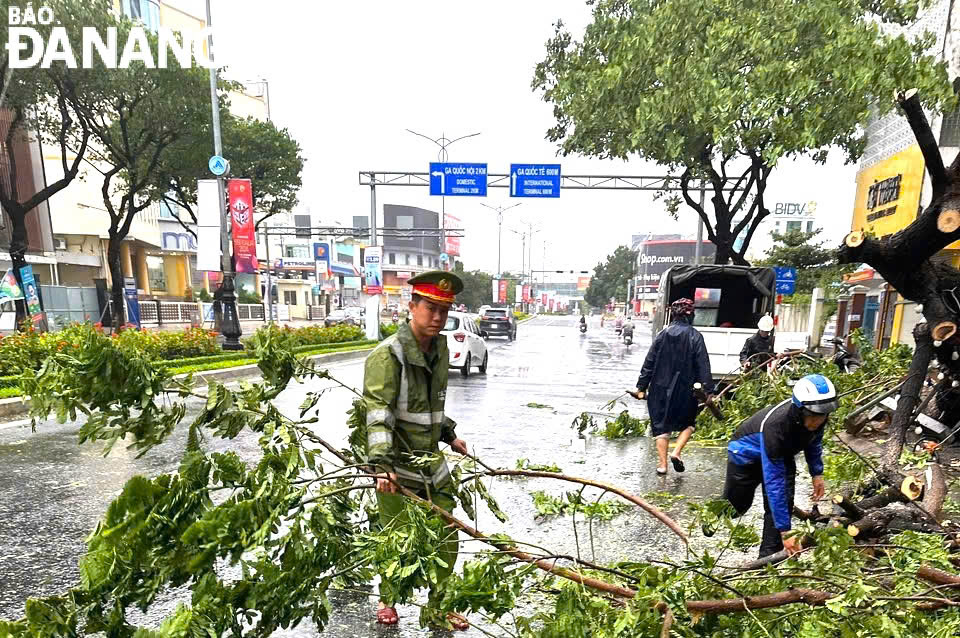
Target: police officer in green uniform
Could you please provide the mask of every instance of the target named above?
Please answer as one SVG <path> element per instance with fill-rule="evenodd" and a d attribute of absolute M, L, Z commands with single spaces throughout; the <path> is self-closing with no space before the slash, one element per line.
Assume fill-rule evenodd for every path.
<path fill-rule="evenodd" d="M 365 362 L 363 397 L 367 412 L 367 449 L 369 461 L 377 467 L 378 476 L 376 489 L 381 525 L 403 524 L 405 506 L 404 497 L 398 493 L 397 483 L 450 512 L 456 508 L 449 469 L 439 449 L 439 442 L 447 443 L 456 453 L 467 454 L 467 444 L 455 435 L 456 423 L 444 414 L 448 375 L 448 348 L 445 338 L 438 335 L 445 325 L 450 307 L 463 287 L 462 281 L 454 274 L 442 271 L 431 271 L 409 279 L 414 291 L 409 306 L 409 322 L 401 324 L 396 334 L 386 339 L 373 350 Z M 451 529 L 444 543 L 444 560 L 449 566 L 437 576 L 441 581 L 451 574 L 456 561 L 458 546 L 457 530 Z M 382 594 L 377 614 L 377 623 L 388 625 L 396 624 L 399 619 L 392 600 L 385 600 Z M 463 617 L 451 613 L 446 619 L 454 629 L 466 629 L 468 625 Z M 430 463 L 414 462 L 415 457 L 434 456 Z"/>

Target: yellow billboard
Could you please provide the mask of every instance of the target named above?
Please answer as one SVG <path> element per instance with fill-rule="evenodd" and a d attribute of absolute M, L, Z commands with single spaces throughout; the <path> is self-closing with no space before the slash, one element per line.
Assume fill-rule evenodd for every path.
<path fill-rule="evenodd" d="M 851 230 L 865 230 L 880 238 L 890 235 L 908 226 L 917 216 L 923 183 L 925 166 L 919 146 L 915 143 L 906 149 L 882 161 L 859 172 L 856 179 L 857 190 Z"/>

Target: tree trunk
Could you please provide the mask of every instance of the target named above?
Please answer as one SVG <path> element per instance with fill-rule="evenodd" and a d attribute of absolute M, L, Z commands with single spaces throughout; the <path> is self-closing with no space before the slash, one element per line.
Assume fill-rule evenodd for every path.
<path fill-rule="evenodd" d="M 898 467 L 898 462 L 905 442 L 907 429 L 912 420 L 915 409 L 919 403 L 920 391 L 926 378 L 928 368 L 933 352 L 933 341 L 926 323 L 920 323 L 914 329 L 915 349 L 906 379 L 902 387 L 896 410 L 889 428 L 884 452 L 883 463 L 889 469 Z"/>
<path fill-rule="evenodd" d="M 111 229 L 108 245 L 107 257 L 109 270 L 111 277 L 111 293 L 110 297 L 112 303 L 111 320 L 114 333 L 119 331 L 124 327 L 124 280 L 120 257 L 120 246 L 122 242 Z"/>
<path fill-rule="evenodd" d="M 12 270 L 20 288 L 25 293 L 25 289 L 22 279 L 21 268 L 26 265 L 25 256 L 28 246 L 28 236 L 25 221 L 27 212 L 20 207 L 9 206 L 6 211 L 11 222 L 11 239 L 9 251 L 11 256 Z M 15 300 L 16 318 L 16 326 L 19 331 L 22 323 L 27 317 L 27 311 L 25 299 Z"/>

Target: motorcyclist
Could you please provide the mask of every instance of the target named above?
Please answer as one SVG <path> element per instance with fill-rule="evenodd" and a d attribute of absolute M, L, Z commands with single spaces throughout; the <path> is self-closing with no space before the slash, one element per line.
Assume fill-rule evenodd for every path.
<path fill-rule="evenodd" d="M 586 322 L 585 316 L 581 314 L 579 323 L 580 329 L 581 332 L 585 332 L 587 327 Z"/>
<path fill-rule="evenodd" d="M 622 330 L 623 338 L 628 336 L 632 339 L 633 336 L 634 326 L 632 319 L 629 315 L 625 321 L 623 325 Z"/>
<path fill-rule="evenodd" d="M 615 327 L 617 334 L 620 334 L 622 330 L 623 324 L 623 317 L 619 315 L 618 315 L 615 323 Z"/>

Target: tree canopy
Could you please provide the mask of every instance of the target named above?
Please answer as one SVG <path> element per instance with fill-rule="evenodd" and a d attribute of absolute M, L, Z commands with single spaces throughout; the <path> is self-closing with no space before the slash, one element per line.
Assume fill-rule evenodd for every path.
<path fill-rule="evenodd" d="M 932 42 L 930 35 L 914 40 L 884 31 L 884 23 L 907 24 L 916 19 L 919 3 L 914 0 L 765 0 L 596 0 L 591 21 L 579 42 L 558 22 L 555 35 L 546 45 L 546 58 L 537 65 L 532 85 L 553 108 L 556 122 L 546 135 L 566 153 L 609 158 L 641 157 L 656 162 L 677 173 L 684 201 L 704 220 L 708 239 L 717 246 L 716 263 L 746 263 L 744 256 L 758 225 L 769 213 L 764 196 L 771 172 L 781 159 L 807 154 L 819 163 L 825 161 L 829 147 L 840 147 L 850 162 L 859 157 L 864 147 L 864 125 L 872 114 L 881 115 L 892 109 L 894 90 L 917 87 L 930 108 L 953 102 L 945 65 L 926 53 Z M 705 179 L 709 204 L 701 209 L 697 193 Z M 746 238 L 738 251 L 733 245 L 743 231 Z"/>
<path fill-rule="evenodd" d="M 636 261 L 638 253 L 624 246 L 619 246 L 612 254 L 607 256 L 606 261 L 597 265 L 594 269 L 594 273 L 584 296 L 584 300 L 593 307 L 603 307 L 609 303 L 611 297 L 615 297 L 618 301 L 626 299 L 627 291 L 627 283 L 631 276 L 636 273 Z"/>
<path fill-rule="evenodd" d="M 272 122 L 236 117 L 224 106 L 221 110 L 221 135 L 224 153 L 231 163 L 231 176 L 252 179 L 257 228 L 266 219 L 278 213 L 289 211 L 296 205 L 298 192 L 302 184 L 301 175 L 304 163 L 301 146 L 291 137 L 287 129 L 278 129 Z M 197 180 L 210 178 L 207 161 L 213 151 L 212 126 L 207 116 L 193 135 L 183 137 L 174 144 L 172 152 L 165 155 L 153 177 L 152 197 L 169 203 L 174 214 L 186 228 L 188 224 L 196 224 Z"/>
<path fill-rule="evenodd" d="M 76 113 L 85 123 L 92 135 L 88 161 L 102 176 L 102 199 L 109 218 L 107 259 L 111 275 L 115 325 L 122 325 L 123 279 L 120 263 L 120 244 L 128 235 L 135 217 L 155 201 L 153 181 L 161 164 L 176 152 L 176 143 L 182 139 L 196 137 L 209 117 L 210 101 L 208 72 L 198 66 L 180 67 L 174 57 L 165 68 L 152 68 L 138 60 L 131 62 L 127 68 L 106 69 L 102 61 L 94 55 L 92 68 L 83 73 L 85 91 L 78 91 L 72 86 L 67 88 L 67 99 Z M 104 10 L 95 12 L 89 17 L 92 27 L 103 33 L 112 28 L 117 29 L 118 41 L 126 41 L 134 24 L 129 19 Z M 156 49 L 156 34 L 146 33 L 152 51 Z"/>

